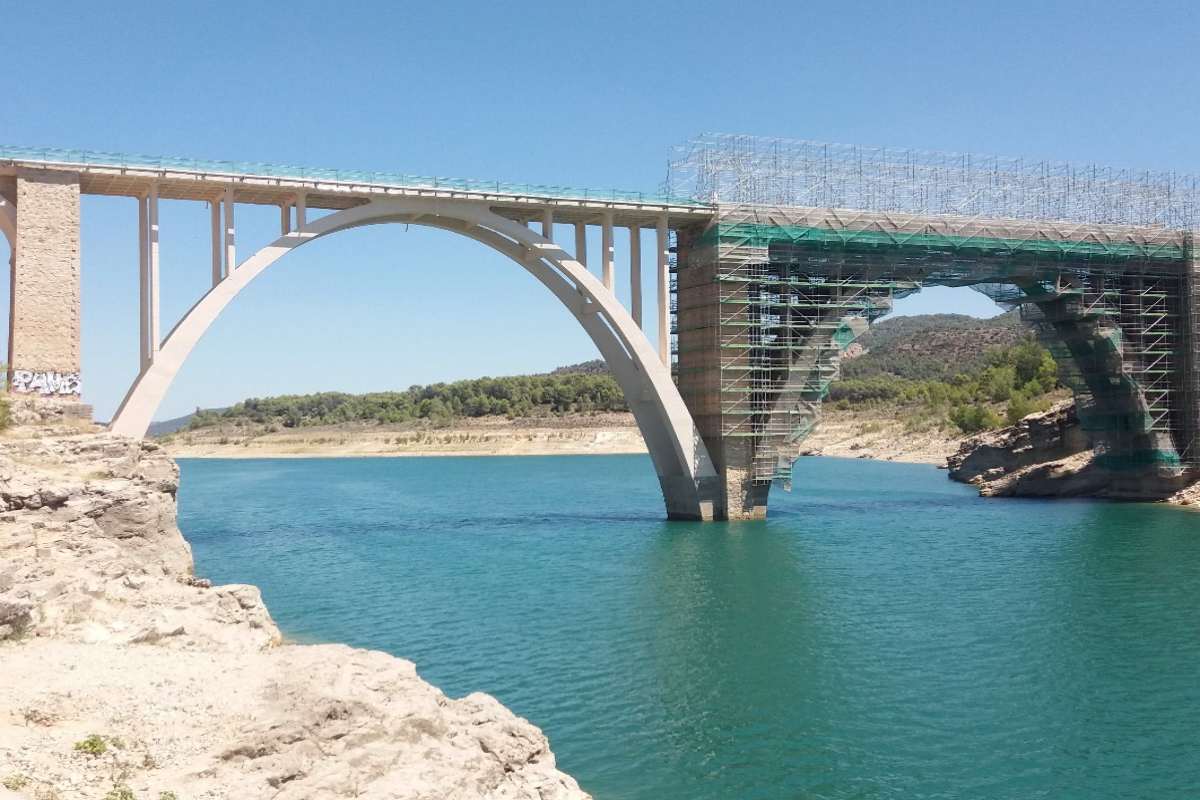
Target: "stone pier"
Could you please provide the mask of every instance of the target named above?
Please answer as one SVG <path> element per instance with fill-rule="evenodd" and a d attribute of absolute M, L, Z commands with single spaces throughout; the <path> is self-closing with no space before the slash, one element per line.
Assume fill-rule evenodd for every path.
<path fill-rule="evenodd" d="M 80 396 L 80 186 L 78 174 L 38 170 L 19 173 L 2 188 L 6 200 L 15 204 L 16 224 L 12 249 L 8 378 L 9 392 L 75 413 L 83 413 L 78 404 Z"/>

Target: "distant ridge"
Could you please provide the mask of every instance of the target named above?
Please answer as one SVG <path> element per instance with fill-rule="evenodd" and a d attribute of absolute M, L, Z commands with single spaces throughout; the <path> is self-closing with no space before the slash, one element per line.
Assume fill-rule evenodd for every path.
<path fill-rule="evenodd" d="M 958 374 L 974 371 L 985 365 L 989 352 L 1000 348 L 1014 346 L 1031 335 L 1031 330 L 1020 318 L 1019 312 L 1013 311 L 986 320 L 957 314 L 920 315 L 888 318 L 876 324 L 858 340 L 865 353 L 843 363 L 843 378 L 868 378 L 884 374 L 915 380 L 946 380 Z"/>
<path fill-rule="evenodd" d="M 166 420 L 152 422 L 148 429 L 147 434 L 152 437 L 164 436 L 175 432 L 185 428 L 201 409 L 197 409 L 197 411 L 178 417 Z M 210 411 L 221 411 L 225 409 L 207 409 Z"/>

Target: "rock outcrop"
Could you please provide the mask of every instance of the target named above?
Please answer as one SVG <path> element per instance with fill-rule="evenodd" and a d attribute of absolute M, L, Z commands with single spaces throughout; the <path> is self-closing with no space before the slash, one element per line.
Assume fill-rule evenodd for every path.
<path fill-rule="evenodd" d="M 1059 405 L 1046 412 L 1028 416 L 1012 426 L 974 436 L 964 441 L 957 452 L 946 461 L 951 479 L 976 485 L 983 496 L 1028 497 L 1091 497 L 1128 500 L 1155 501 L 1167 500 L 1193 481 L 1194 477 L 1178 469 L 1156 468 L 1116 472 L 1099 467 L 1094 460 L 1091 441 L 1079 425 L 1073 401 Z"/>
<path fill-rule="evenodd" d="M 215 586 L 194 575 L 190 550 L 175 524 L 176 466 L 156 445 L 67 428 L 16 431 L 0 438 L 0 758 L 0 795 L 49 800 L 127 798 L 320 800 L 324 798 L 527 798 L 540 800 L 586 798 L 573 779 L 559 771 L 542 731 L 482 693 L 452 700 L 419 677 L 412 662 L 338 645 L 285 645 L 255 586 Z"/>
<path fill-rule="evenodd" d="M 1012 426 L 976 435 L 964 441 L 957 452 L 947 459 L 950 478 L 964 483 L 983 484 L 1035 465 L 1069 458 L 1090 450 L 1090 442 L 1079 426 L 1073 401 L 1058 405 L 1046 412 L 1028 416 Z"/>

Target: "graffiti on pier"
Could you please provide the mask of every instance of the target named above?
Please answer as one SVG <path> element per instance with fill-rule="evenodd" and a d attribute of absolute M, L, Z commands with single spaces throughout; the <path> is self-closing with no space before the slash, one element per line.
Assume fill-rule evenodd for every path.
<path fill-rule="evenodd" d="M 78 372 L 65 373 L 54 371 L 44 371 L 14 370 L 12 374 L 12 390 L 19 393 L 36 394 L 44 396 L 59 395 L 78 395 L 80 391 L 80 376 Z"/>

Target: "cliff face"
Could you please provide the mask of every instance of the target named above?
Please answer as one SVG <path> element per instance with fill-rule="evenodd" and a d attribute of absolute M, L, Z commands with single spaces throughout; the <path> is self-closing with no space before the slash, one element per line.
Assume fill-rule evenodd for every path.
<path fill-rule="evenodd" d="M 175 525 L 176 466 L 157 446 L 101 434 L 23 429 L 0 438 L 0 745 L 0 796 L 94 800 L 126 786 L 136 798 L 260 798 L 307 800 L 327 798 L 587 798 L 572 778 L 558 771 L 544 734 L 485 694 L 451 700 L 419 677 L 412 663 L 386 655 L 337 645 L 285 645 L 255 586 L 213 586 L 193 575 L 190 549 Z"/>
<path fill-rule="evenodd" d="M 957 452 L 947 460 L 950 479 L 977 485 L 983 496 L 1036 497 L 1092 497 L 1131 500 L 1176 502 L 1180 504 L 1196 490 L 1185 488 L 1194 477 L 1175 470 L 1151 469 L 1134 472 L 1114 472 L 1100 468 L 1094 462 L 1091 442 L 1079 425 L 1073 402 L 1067 402 L 1043 413 L 1029 416 L 1012 426 L 972 437 L 964 441 Z"/>

